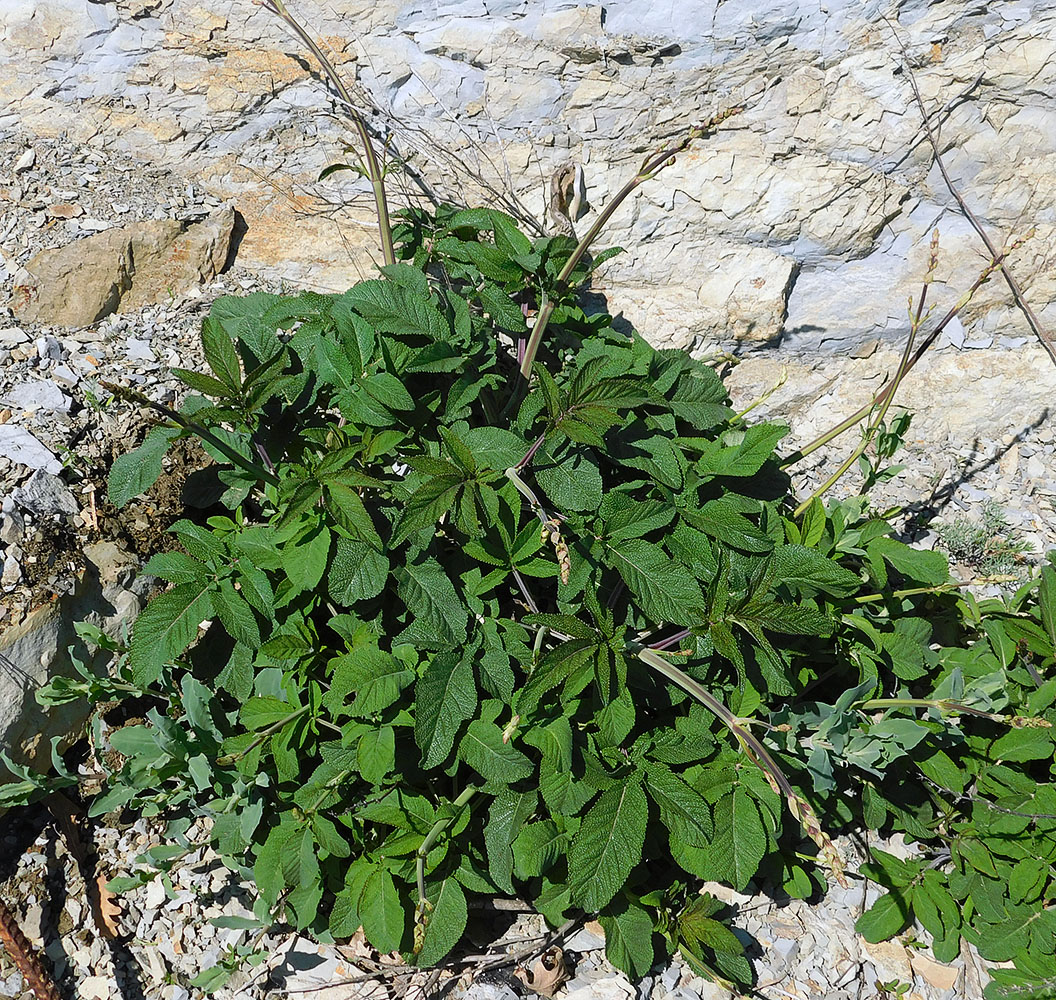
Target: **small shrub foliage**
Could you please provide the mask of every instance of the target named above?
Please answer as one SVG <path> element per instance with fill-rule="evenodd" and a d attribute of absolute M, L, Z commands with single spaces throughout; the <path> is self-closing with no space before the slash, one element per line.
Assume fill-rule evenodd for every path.
<path fill-rule="evenodd" d="M 919 923 L 944 962 L 968 939 L 993 961 L 1012 961 L 991 990 L 1052 983 L 1056 937 L 1056 788 L 1052 777 L 1056 571 L 1050 566 L 1007 602 L 977 601 L 951 584 L 944 555 L 908 548 L 862 498 L 809 505 L 800 517 L 776 449 L 788 428 L 738 418 L 718 375 L 703 362 L 614 331 L 609 314 L 584 312 L 573 293 L 608 254 L 583 259 L 566 282 L 557 279 L 577 244 L 565 237 L 530 239 L 499 211 L 408 212 L 394 232 L 399 261 L 341 295 L 253 295 L 216 301 L 201 331 L 210 373 L 180 372 L 192 391 L 178 416 L 114 466 L 109 490 L 118 505 L 149 487 L 174 439 L 196 433 L 212 456 L 222 514 L 173 526 L 182 549 L 153 557 L 145 571 L 171 584 L 136 620 L 128 647 L 112 647 L 121 688 L 159 698 L 144 722 L 114 732 L 110 742 L 126 759 L 92 809 L 99 814 L 126 805 L 172 817 L 173 845 L 151 860 L 171 865 L 192 815 L 209 816 L 214 847 L 259 887 L 258 916 L 344 939 L 362 926 L 371 944 L 427 966 L 443 959 L 464 933 L 468 896 L 520 895 L 556 925 L 577 912 L 600 913 L 609 959 L 635 977 L 677 948 L 694 964 L 747 984 L 752 970 L 712 897 L 695 894 L 693 880 L 714 879 L 740 890 L 759 877 L 794 897 L 809 897 L 842 872 L 830 836 L 856 827 L 906 833 L 924 852 L 911 862 L 875 850 L 866 873 L 889 890 L 858 924 L 872 942 Z M 517 372 L 531 317 L 545 304 L 553 315 L 528 383 Z"/>

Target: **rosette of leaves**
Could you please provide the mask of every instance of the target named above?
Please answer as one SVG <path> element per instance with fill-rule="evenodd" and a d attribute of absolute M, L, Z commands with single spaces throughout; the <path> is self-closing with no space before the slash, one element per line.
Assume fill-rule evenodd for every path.
<path fill-rule="evenodd" d="M 586 261 L 568 285 L 555 280 L 575 245 L 565 237 L 531 240 L 498 211 L 413 212 L 394 232 L 402 261 L 342 294 L 221 298 L 202 326 L 209 373 L 181 372 L 192 392 L 178 414 L 114 467 L 109 491 L 118 505 L 149 486 L 174 438 L 195 433 L 214 460 L 219 508 L 203 522 L 174 525 L 182 550 L 154 557 L 144 570 L 171 584 L 141 614 L 116 670 L 131 686 L 162 693 L 169 703 L 111 739 L 127 760 L 94 811 L 125 805 L 207 814 L 217 850 L 259 887 L 258 915 L 340 938 L 362 926 L 372 945 L 428 965 L 443 959 L 464 932 L 469 895 L 521 895 L 556 925 L 574 912 L 600 913 L 610 959 L 636 976 L 675 948 L 723 976 L 747 982 L 751 974 L 737 940 L 715 917 L 715 902 L 685 895 L 688 879 L 717 879 L 740 890 L 762 875 L 798 897 L 813 894 L 823 881 L 764 761 L 743 749 L 717 717 L 636 655 L 649 648 L 724 704 L 741 732 L 760 726 L 772 762 L 833 828 L 863 820 L 851 790 L 869 778 L 865 820 L 941 841 L 953 816 L 976 823 L 957 798 L 908 804 L 883 782 L 889 766 L 917 768 L 957 794 L 938 766 L 961 733 L 910 705 L 863 710 L 867 699 L 993 689 L 978 643 L 1015 659 L 1018 631 L 998 640 L 949 593 L 945 559 L 910 549 L 864 503 L 812 504 L 799 519 L 775 450 L 787 427 L 739 420 L 715 371 L 685 354 L 614 332 L 609 314 L 584 312 L 573 292 L 603 257 Z M 557 304 L 529 386 L 519 379 L 517 349 L 542 302 Z M 1034 913 L 1052 883 L 1042 870 L 1021 897 Z M 941 924 L 944 942 L 968 927 L 963 905 L 957 924 Z M 1051 697 L 1032 695 L 1031 713 L 1051 712 Z M 1040 649 L 1052 634 L 1039 625 L 1027 637 Z M 953 900 L 973 889 L 946 880 Z"/>

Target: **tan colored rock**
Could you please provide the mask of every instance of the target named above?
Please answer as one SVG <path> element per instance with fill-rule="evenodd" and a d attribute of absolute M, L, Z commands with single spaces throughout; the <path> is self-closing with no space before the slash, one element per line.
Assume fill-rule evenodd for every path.
<path fill-rule="evenodd" d="M 55 203 L 47 207 L 46 213 L 49 218 L 55 219 L 66 220 L 76 218 L 84 214 L 84 209 L 79 203 Z"/>
<path fill-rule="evenodd" d="M 904 982 L 912 982 L 913 972 L 908 951 L 899 941 L 893 940 L 871 943 L 862 939 L 861 943 L 867 960 L 874 966 L 878 979 L 885 981 L 897 980 Z"/>
<path fill-rule="evenodd" d="M 933 987 L 938 990 L 949 990 L 955 986 L 961 973 L 961 967 L 943 964 L 920 952 L 911 955 L 910 962 L 913 972 L 923 978 Z"/>
<path fill-rule="evenodd" d="M 637 254 L 615 260 L 597 282 L 602 291 L 615 287 L 609 304 L 613 311 L 622 311 L 631 323 L 657 346 L 682 348 L 693 345 L 697 340 L 768 343 L 780 336 L 794 259 L 768 249 L 717 239 L 699 243 L 656 244 L 648 262 L 649 270 L 657 275 L 652 283 L 639 282 L 644 268 Z"/>
<path fill-rule="evenodd" d="M 227 260 L 234 223 L 234 211 L 228 208 L 190 226 L 175 220 L 148 221 L 108 230 L 56 249 L 43 251 L 33 257 L 15 279 L 10 306 L 20 321 L 75 327 L 85 326 L 116 311 L 125 311 L 175 296 L 219 273 Z"/>

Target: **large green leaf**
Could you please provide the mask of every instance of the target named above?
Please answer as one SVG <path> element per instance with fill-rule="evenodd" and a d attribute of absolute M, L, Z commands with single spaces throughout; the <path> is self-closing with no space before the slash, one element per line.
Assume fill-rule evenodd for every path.
<path fill-rule="evenodd" d="M 531 761 L 509 742 L 504 742 L 502 730 L 494 723 L 477 720 L 471 723 L 459 746 L 459 757 L 467 763 L 489 783 L 509 784 L 531 775 L 535 769 Z"/>
<path fill-rule="evenodd" d="M 899 933 L 909 922 L 911 911 L 907 890 L 894 890 L 883 896 L 859 917 L 855 925 L 856 930 L 870 943 L 877 943 L 888 939 Z"/>
<path fill-rule="evenodd" d="M 222 323 L 212 317 L 206 317 L 202 325 L 202 341 L 205 358 L 217 379 L 233 392 L 237 392 L 241 388 L 242 378 L 238 358 L 230 335 Z"/>
<path fill-rule="evenodd" d="M 477 706 L 477 691 L 469 658 L 459 653 L 444 653 L 435 655 L 416 684 L 415 739 L 422 752 L 422 767 L 435 767 L 446 760 L 452 749 L 455 735 L 463 722 L 471 717 Z"/>
<path fill-rule="evenodd" d="M 428 913 L 423 944 L 416 960 L 420 966 L 432 966 L 446 956 L 462 936 L 467 922 L 467 904 L 463 890 L 455 878 L 447 878 L 438 887 L 427 884 L 427 897 L 433 908 Z"/>
<path fill-rule="evenodd" d="M 488 812 L 488 821 L 484 828 L 484 837 L 489 874 L 496 885 L 509 894 L 515 893 L 512 878 L 514 863 L 512 846 L 525 822 L 535 810 L 537 803 L 537 792 L 519 792 L 506 788 L 494 797 Z"/>
<path fill-rule="evenodd" d="M 532 466 L 536 480 L 550 502 L 559 511 L 592 511 L 597 509 L 602 499 L 602 479 L 600 469 L 595 460 L 583 449 L 570 452 L 558 461 L 544 448 L 539 448 Z"/>
<path fill-rule="evenodd" d="M 732 792 L 719 799 L 713 810 L 715 834 L 712 844 L 711 877 L 717 880 L 729 882 L 737 891 L 743 891 L 749 881 L 757 872 L 768 845 L 767 835 L 757 801 L 738 785 Z"/>
<path fill-rule="evenodd" d="M 598 916 L 605 933 L 605 952 L 609 961 L 633 979 L 639 979 L 648 973 L 655 960 L 653 941 L 653 919 L 643 907 L 626 899 L 618 898 Z"/>
<path fill-rule="evenodd" d="M 646 615 L 655 622 L 668 622 L 687 625 L 700 618 L 698 613 L 706 603 L 697 582 L 677 563 L 665 554 L 658 546 L 640 539 L 631 539 L 609 548 L 611 562 L 641 606 Z"/>
<path fill-rule="evenodd" d="M 595 912 L 607 904 L 625 883 L 631 871 L 640 862 L 648 815 L 648 804 L 640 783 L 632 777 L 604 791 L 585 816 L 569 852 L 569 877 L 573 900 L 586 911 Z"/>
<path fill-rule="evenodd" d="M 708 848 L 713 830 L 711 810 L 703 796 L 667 767 L 661 764 L 651 762 L 647 765 L 646 780 L 646 791 L 659 808 L 661 820 L 668 829 L 671 838 L 699 848 Z"/>
<path fill-rule="evenodd" d="M 213 604 L 209 590 L 211 583 L 205 580 L 197 580 L 181 584 L 153 599 L 135 621 L 132 630 L 129 660 L 135 683 L 146 688 L 158 678 L 164 665 L 180 655 L 195 638 L 200 623 L 213 615 Z"/>
<path fill-rule="evenodd" d="M 330 596 L 336 603 L 346 606 L 358 601 L 374 598 L 383 591 L 389 572 L 389 562 L 387 557 L 362 541 L 343 538 L 338 538 L 333 559 L 327 579 L 327 585 Z"/>
<path fill-rule="evenodd" d="M 163 458 L 171 442 L 181 434 L 180 429 L 171 427 L 155 427 L 148 434 L 146 438 L 138 448 L 115 459 L 108 478 L 108 498 L 115 507 L 122 508 L 132 499 L 150 489 L 161 475 Z"/>
<path fill-rule="evenodd" d="M 390 280 L 368 280 L 358 284 L 342 297 L 380 333 L 423 336 L 433 340 L 449 339 L 449 328 L 446 320 L 426 294 L 400 285 Z"/>
<path fill-rule="evenodd" d="M 746 428 L 726 432 L 719 441 L 710 444 L 700 457 L 697 468 L 705 476 L 744 477 L 755 475 L 771 456 L 778 441 L 788 433 L 788 427 L 780 424 L 756 424 Z"/>
<path fill-rule="evenodd" d="M 330 711 L 337 712 L 345 707 L 345 698 L 354 693 L 354 701 L 347 709 L 352 715 L 362 717 L 372 715 L 386 708 L 398 699 L 401 691 L 414 680 L 414 672 L 405 662 L 374 646 L 361 646 L 331 661 L 334 671 L 330 688 L 322 700 Z"/>
<path fill-rule="evenodd" d="M 398 582 L 400 595 L 410 612 L 411 620 L 404 634 L 408 639 L 428 648 L 447 648 L 465 643 L 468 614 L 450 579 L 435 559 L 426 558 L 418 562 L 408 562 L 394 568 L 393 573 Z"/>
<path fill-rule="evenodd" d="M 516 871 L 519 878 L 526 879 L 542 875 L 559 860 L 566 846 L 567 838 L 550 819 L 538 822 L 526 824 L 521 830 L 513 844 L 513 848 Z"/>
<path fill-rule="evenodd" d="M 370 943 L 382 953 L 386 953 L 399 950 L 403 937 L 405 925 L 405 915 L 397 890 L 390 873 L 385 868 L 378 868 L 366 879 L 358 904 L 358 912 L 366 936 Z"/>
<path fill-rule="evenodd" d="M 814 549 L 795 544 L 778 546 L 774 553 L 772 566 L 775 579 L 796 594 L 807 598 L 823 593 L 838 597 L 848 596 L 856 592 L 862 584 L 857 574 L 843 568 Z"/>

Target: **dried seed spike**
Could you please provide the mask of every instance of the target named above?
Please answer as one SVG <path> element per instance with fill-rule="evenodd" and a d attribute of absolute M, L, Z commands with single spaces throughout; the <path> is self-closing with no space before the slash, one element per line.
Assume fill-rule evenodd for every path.
<path fill-rule="evenodd" d="M 932 281 L 938 262 L 939 236 L 939 231 L 936 227 L 933 232 L 930 245 L 929 262 L 927 273 L 925 280 L 928 284 Z"/>

